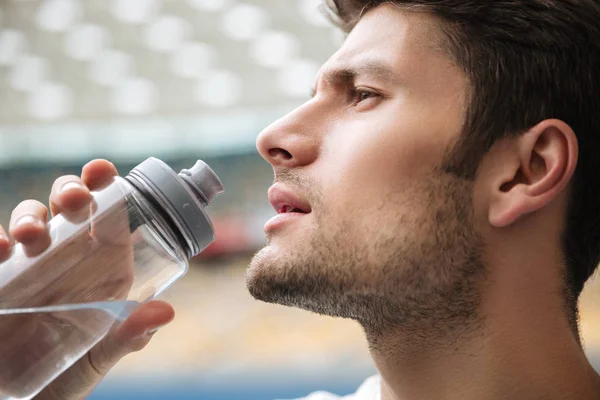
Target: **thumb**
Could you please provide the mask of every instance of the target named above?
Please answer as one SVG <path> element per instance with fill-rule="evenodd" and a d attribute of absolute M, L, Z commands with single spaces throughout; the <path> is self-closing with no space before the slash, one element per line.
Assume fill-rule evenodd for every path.
<path fill-rule="evenodd" d="M 152 301 L 142 305 L 132 313 L 124 323 L 110 333 L 80 360 L 61 375 L 37 396 L 36 400 L 77 400 L 86 398 L 115 364 L 128 354 L 141 350 L 147 345 L 158 328 L 167 324 L 174 319 L 174 311 L 171 305 L 162 301 Z"/>
<path fill-rule="evenodd" d="M 172 321 L 174 317 L 174 309 L 168 304 L 161 301 L 152 301 L 141 306 L 133 312 L 131 316 L 119 327 L 110 334 L 89 352 L 89 363 L 91 368 L 99 375 L 103 376 L 122 358 L 127 354 L 141 350 L 147 345 L 156 329 Z"/>

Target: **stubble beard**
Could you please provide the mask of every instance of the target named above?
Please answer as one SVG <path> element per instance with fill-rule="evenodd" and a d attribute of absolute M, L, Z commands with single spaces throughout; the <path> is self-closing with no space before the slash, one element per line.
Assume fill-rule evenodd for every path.
<path fill-rule="evenodd" d="M 271 244 L 271 238 L 267 238 L 267 246 L 255 255 L 246 273 L 246 283 L 251 295 L 262 301 L 300 308 L 324 315 L 354 319 L 363 326 L 372 348 L 376 348 L 388 332 L 401 330 L 409 336 L 445 340 L 451 335 L 463 336 L 480 327 L 483 321 L 480 311 L 481 293 L 487 274 L 481 260 L 482 242 L 474 227 L 473 220 L 472 183 L 437 170 L 414 187 L 402 188 L 412 196 L 410 201 L 400 200 L 395 203 L 392 196 L 386 196 L 386 203 L 372 209 L 372 224 L 358 226 L 355 215 L 349 214 L 343 219 L 329 211 L 327 206 L 320 201 L 318 186 L 313 182 L 306 182 L 296 178 L 293 183 L 310 196 L 315 222 L 311 231 L 301 243 L 286 243 L 285 251 L 275 250 Z M 361 210 L 355 210 L 363 216 L 370 216 Z"/>

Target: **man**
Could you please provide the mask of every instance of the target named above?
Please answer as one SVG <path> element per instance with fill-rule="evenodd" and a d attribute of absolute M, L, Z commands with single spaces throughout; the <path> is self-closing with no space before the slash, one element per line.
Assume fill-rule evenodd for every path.
<path fill-rule="evenodd" d="M 245 277 L 250 291 L 257 299 L 306 309 L 319 313 L 356 319 L 363 327 L 381 377 L 368 380 L 354 399 L 412 400 L 421 399 L 574 399 L 600 399 L 600 378 L 586 359 L 579 338 L 577 300 L 584 284 L 597 266 L 600 253 L 600 225 L 596 208 L 600 201 L 600 114 L 596 108 L 600 97 L 600 3 L 594 0 L 517 0 L 507 1 L 403 0 L 393 1 L 334 0 L 330 6 L 342 27 L 350 33 L 342 47 L 320 70 L 312 99 L 262 132 L 256 141 L 259 152 L 274 168 L 275 182 L 268 195 L 279 215 L 265 225 L 268 243 L 253 259 Z M 154 301 L 138 310 L 124 325 L 54 383 L 40 398 L 74 399 L 83 397 L 123 355 L 143 347 L 149 339 L 147 333 L 173 318 L 170 305 Z M 96 160 L 85 167 L 81 177 L 62 177 L 55 183 L 50 199 L 53 213 L 76 209 L 89 200 L 89 191 L 117 173 L 109 162 Z M 12 220 L 32 215 L 28 223 L 10 228 L 13 238 L 32 247 L 44 242 L 44 207 L 29 200 L 15 209 Z M 83 186 L 59 194 L 58 187 L 72 181 Z M 310 399 L 330 399 L 328 394 L 316 394 Z"/>

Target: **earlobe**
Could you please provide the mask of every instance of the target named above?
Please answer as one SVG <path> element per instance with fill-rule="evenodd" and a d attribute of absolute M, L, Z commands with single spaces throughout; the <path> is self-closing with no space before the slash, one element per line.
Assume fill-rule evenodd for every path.
<path fill-rule="evenodd" d="M 499 178 L 494 184 L 489 210 L 488 218 L 491 225 L 497 227 L 505 227 L 515 222 L 519 219 L 546 206 L 567 188 L 575 170 L 578 154 L 578 146 L 575 134 L 569 125 L 559 120 L 552 119 L 543 121 L 516 139 L 515 146 L 510 148 L 514 151 L 507 156 L 509 161 L 505 167 L 499 169 L 500 173 Z"/>

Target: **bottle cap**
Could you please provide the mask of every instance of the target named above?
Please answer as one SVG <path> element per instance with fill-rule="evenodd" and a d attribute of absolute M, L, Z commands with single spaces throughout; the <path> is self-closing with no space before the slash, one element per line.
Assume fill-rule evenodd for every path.
<path fill-rule="evenodd" d="M 183 246 L 189 259 L 196 256 L 213 242 L 215 237 L 213 225 L 204 209 L 218 193 L 224 192 L 223 185 L 212 169 L 205 163 L 199 160 L 192 168 L 183 170 L 178 174 L 162 161 L 151 156 L 132 170 L 126 178 L 149 200 L 156 206 L 166 219 L 171 222 L 183 239 Z"/>
<path fill-rule="evenodd" d="M 178 174 L 203 201 L 207 205 L 211 202 L 213 198 L 224 190 L 223 186 L 219 178 L 209 166 L 203 160 L 198 160 L 194 166 L 190 169 L 184 169 Z"/>

